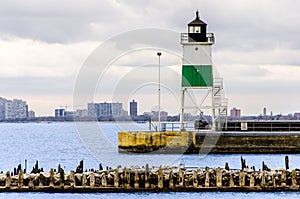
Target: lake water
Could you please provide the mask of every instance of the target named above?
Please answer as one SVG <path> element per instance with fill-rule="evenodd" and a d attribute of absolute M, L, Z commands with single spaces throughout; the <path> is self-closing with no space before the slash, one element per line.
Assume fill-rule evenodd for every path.
<path fill-rule="evenodd" d="M 117 132 L 124 130 L 143 130 L 147 129 L 147 124 L 123 123 L 80 123 L 0 123 L 0 171 L 13 170 L 19 163 L 24 167 L 24 160 L 28 159 L 28 171 L 30 172 L 37 159 L 39 162 L 39 166 L 47 170 L 51 168 L 57 168 L 59 163 L 66 171 L 75 170 L 80 160 L 84 160 L 84 169 L 94 168 L 98 169 L 100 163 L 107 166 L 115 167 L 119 165 L 126 166 L 130 166 L 137 165 L 142 166 L 147 163 L 151 166 L 168 165 L 173 165 L 177 166 L 179 162 L 186 166 L 199 167 L 224 167 L 225 162 L 229 163 L 230 168 L 240 168 L 240 155 L 200 155 L 196 154 L 192 155 L 153 155 L 119 154 L 117 151 Z M 224 193 L 214 192 L 212 193 L 136 193 L 74 194 L 20 193 L 0 193 L 0 198 L 37 198 L 56 199 L 64 197 L 65 199 L 74 198 L 160 198 L 222 198 L 231 199 L 246 198 L 296 198 L 300 197 L 300 193 L 281 192 L 279 193 Z M 259 169 L 263 160 L 271 168 L 284 167 L 284 159 L 285 155 L 248 155 L 242 155 L 246 159 L 249 166 L 254 166 Z M 294 154 L 289 155 L 291 168 L 300 168 L 300 155 Z"/>

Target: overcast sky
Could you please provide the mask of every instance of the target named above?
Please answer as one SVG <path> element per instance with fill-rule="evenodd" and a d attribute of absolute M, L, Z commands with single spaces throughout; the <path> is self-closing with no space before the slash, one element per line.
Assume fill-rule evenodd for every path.
<path fill-rule="evenodd" d="M 7 98 L 18 98 L 25 99 L 32 110 L 36 111 L 37 115 L 53 115 L 55 108 L 67 105 L 72 109 L 73 91 L 78 74 L 89 55 L 103 42 L 128 31 L 152 27 L 180 32 L 186 32 L 186 25 L 195 18 L 195 11 L 199 8 L 200 16 L 208 25 L 208 32 L 214 32 L 216 40 L 213 50 L 213 61 L 219 73 L 224 79 L 226 96 L 229 100 L 229 108 L 235 107 L 242 108 L 242 115 L 259 115 L 265 106 L 269 112 L 288 114 L 300 111 L 300 1 L 294 0 L 277 1 L 271 0 L 198 0 L 194 1 L 164 0 L 153 0 L 149 1 L 133 0 L 129 1 L 104 0 L 100 1 L 92 0 L 54 0 L 50 1 L 28 0 L 1 0 L 0 5 L 0 96 Z M 144 89 L 134 87 L 127 96 L 111 97 L 113 90 L 121 90 L 133 84 L 132 79 L 138 79 L 136 74 L 152 74 L 155 69 L 151 66 L 141 72 L 139 66 L 146 66 L 156 64 L 156 56 L 149 58 L 149 53 L 140 51 L 137 56 L 133 54 L 127 55 L 116 61 L 99 84 L 98 89 L 95 93 L 95 101 L 105 101 L 118 100 L 124 103 L 125 109 L 129 100 L 136 98 L 140 105 L 139 112 L 150 111 L 155 106 L 156 94 L 156 88 L 153 84 Z M 179 108 L 176 104 L 180 95 L 180 81 L 181 59 L 171 54 L 164 53 L 162 57 L 162 72 L 174 73 L 173 78 L 168 75 L 164 75 L 165 91 L 162 101 L 162 106 L 172 114 L 179 113 Z M 122 86 L 118 85 L 110 89 L 101 89 L 102 85 L 110 85 L 110 80 L 122 78 Z M 179 37 L 177 46 L 181 47 Z M 82 106 L 73 108 L 86 108 Z"/>

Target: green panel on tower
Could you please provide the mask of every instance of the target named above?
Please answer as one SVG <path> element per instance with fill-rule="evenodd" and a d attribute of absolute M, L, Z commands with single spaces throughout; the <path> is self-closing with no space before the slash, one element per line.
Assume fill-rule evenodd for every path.
<path fill-rule="evenodd" d="M 213 83 L 212 65 L 183 65 L 182 70 L 182 87 L 212 87 Z"/>

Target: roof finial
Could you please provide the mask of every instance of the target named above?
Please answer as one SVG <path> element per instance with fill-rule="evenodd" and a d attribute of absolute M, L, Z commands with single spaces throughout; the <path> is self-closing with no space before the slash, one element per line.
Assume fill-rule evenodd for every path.
<path fill-rule="evenodd" d="M 197 8 L 196 15 L 196 19 L 199 19 L 199 12 Z"/>

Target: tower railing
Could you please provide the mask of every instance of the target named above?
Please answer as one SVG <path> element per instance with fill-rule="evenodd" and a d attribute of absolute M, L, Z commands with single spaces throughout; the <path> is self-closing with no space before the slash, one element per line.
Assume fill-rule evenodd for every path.
<path fill-rule="evenodd" d="M 200 43 L 214 44 L 215 40 L 214 35 L 214 33 L 207 33 L 206 36 L 206 42 L 202 42 Z M 188 33 L 181 33 L 181 44 L 193 43 L 195 42 L 189 42 L 189 37 Z M 196 42 L 194 43 L 198 43 L 200 42 Z"/>

